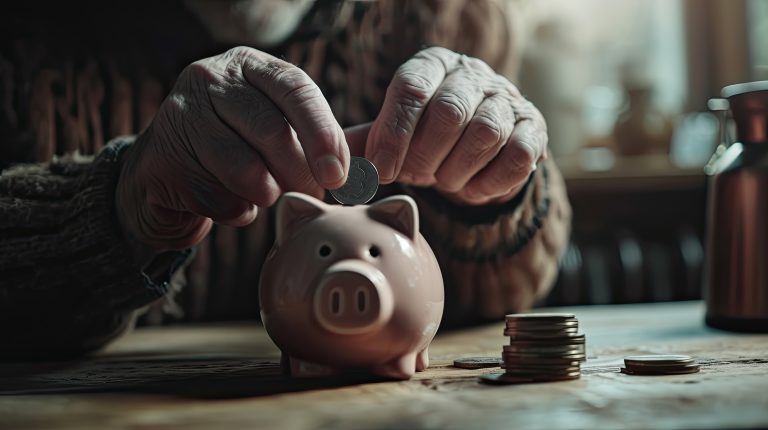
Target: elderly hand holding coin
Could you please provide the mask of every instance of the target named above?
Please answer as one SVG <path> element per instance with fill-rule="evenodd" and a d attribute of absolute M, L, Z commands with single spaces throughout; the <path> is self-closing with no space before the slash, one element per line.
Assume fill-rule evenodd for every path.
<path fill-rule="evenodd" d="M 339 188 L 346 182 L 349 165 L 349 151 L 342 131 L 320 90 L 302 70 L 288 63 L 251 48 L 233 48 L 223 54 L 193 63 L 183 71 L 151 124 L 128 151 L 116 192 L 116 204 L 121 225 L 132 239 L 157 251 L 189 247 L 203 239 L 214 222 L 236 226 L 247 225 L 255 219 L 258 207 L 270 206 L 284 191 L 298 191 L 321 198 L 327 189 Z"/>

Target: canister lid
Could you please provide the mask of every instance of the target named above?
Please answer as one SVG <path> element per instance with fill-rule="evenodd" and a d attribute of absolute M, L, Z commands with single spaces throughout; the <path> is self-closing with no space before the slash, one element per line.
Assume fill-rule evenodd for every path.
<path fill-rule="evenodd" d="M 727 86 L 721 91 L 722 96 L 728 99 L 733 118 L 736 124 L 738 141 L 745 143 L 768 143 L 768 81 L 755 81 Z"/>

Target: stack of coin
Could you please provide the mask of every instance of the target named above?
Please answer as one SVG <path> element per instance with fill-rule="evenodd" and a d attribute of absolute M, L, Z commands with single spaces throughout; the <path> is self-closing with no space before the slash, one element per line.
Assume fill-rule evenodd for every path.
<path fill-rule="evenodd" d="M 641 355 L 625 357 L 625 367 L 621 369 L 622 373 L 634 375 L 664 375 L 687 374 L 699 372 L 700 368 L 691 356 L 683 355 Z"/>
<path fill-rule="evenodd" d="M 585 343 L 585 335 L 578 333 L 578 321 L 573 314 L 564 314 L 541 313 L 537 314 L 507 314 L 504 335 L 510 337 L 510 344 L 503 346 L 501 367 L 505 369 L 504 373 L 487 374 L 480 376 L 483 382 L 500 384 L 513 383 L 557 381 L 579 379 L 581 362 L 586 360 Z"/>

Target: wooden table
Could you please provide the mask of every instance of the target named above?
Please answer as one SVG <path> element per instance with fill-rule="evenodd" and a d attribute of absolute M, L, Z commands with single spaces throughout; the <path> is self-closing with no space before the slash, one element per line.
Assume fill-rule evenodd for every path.
<path fill-rule="evenodd" d="M 702 324 L 703 306 L 699 302 L 684 303 L 573 308 L 587 337 L 588 358 L 580 381 L 490 387 L 476 382 L 477 375 L 488 370 L 466 370 L 450 367 L 454 358 L 470 355 L 498 355 L 505 340 L 500 324 L 439 335 L 431 347 L 432 367 L 409 381 L 381 381 L 359 376 L 344 379 L 294 380 L 281 376 L 278 364 L 279 353 L 258 325 L 183 326 L 137 330 L 94 358 L 77 362 L 28 365 L 0 364 L 0 429 L 91 428 L 171 429 L 266 428 L 272 429 L 497 428 L 681 428 L 768 427 L 768 335 L 733 334 L 709 329 Z M 618 372 L 622 356 L 643 353 L 681 353 L 695 356 L 703 366 L 699 374 L 671 376 L 629 376 Z"/>

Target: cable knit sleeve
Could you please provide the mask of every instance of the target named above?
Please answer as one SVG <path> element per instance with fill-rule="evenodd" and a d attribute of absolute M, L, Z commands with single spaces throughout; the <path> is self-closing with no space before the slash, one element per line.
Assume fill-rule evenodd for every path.
<path fill-rule="evenodd" d="M 16 166 L 0 174 L 0 359 L 52 358 L 79 354 L 102 346 L 130 326 L 133 311 L 163 296 L 168 288 L 172 275 L 188 255 L 189 251 L 161 254 L 142 267 L 134 260 L 130 246 L 122 236 L 115 217 L 114 192 L 119 173 L 121 154 L 132 139 L 122 138 L 112 142 L 96 158 L 71 156 L 45 164 Z"/>
<path fill-rule="evenodd" d="M 531 307 L 536 300 L 545 296 L 556 279 L 560 258 L 566 247 L 570 230 L 571 211 L 562 177 L 553 162 L 545 159 L 531 176 L 525 187 L 516 198 L 506 204 L 471 207 L 456 205 L 441 197 L 431 189 L 410 189 L 420 208 L 422 231 L 438 257 L 446 286 L 445 326 L 453 326 L 502 317 L 505 313 L 522 311 Z"/>

